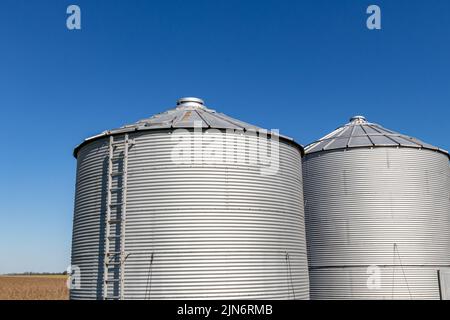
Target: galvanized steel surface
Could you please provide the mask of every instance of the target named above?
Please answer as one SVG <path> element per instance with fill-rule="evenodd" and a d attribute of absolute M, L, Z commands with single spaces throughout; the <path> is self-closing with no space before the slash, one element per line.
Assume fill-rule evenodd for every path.
<path fill-rule="evenodd" d="M 440 298 L 438 282 L 438 270 L 442 270 L 442 267 L 419 266 L 415 267 L 406 266 L 402 268 L 399 266 L 380 266 L 380 289 L 371 288 L 366 284 L 373 285 L 370 279 L 371 273 L 367 273 L 367 267 L 328 268 L 310 270 L 311 292 L 311 299 L 344 300 L 372 300 L 376 299 L 391 300 L 399 299 L 403 300 L 418 299 L 422 300 L 431 299 L 437 300 Z"/>
<path fill-rule="evenodd" d="M 374 148 L 357 148 L 309 153 L 303 160 L 304 189 L 311 292 L 311 299 L 332 299 L 393 298 L 434 299 L 439 298 L 437 270 L 450 267 L 450 173 L 448 155 L 431 149 L 378 147 Z M 366 285 L 369 275 L 366 268 L 371 265 L 379 266 L 383 276 L 381 288 L 369 290 Z"/>
<path fill-rule="evenodd" d="M 293 139 L 275 132 L 270 132 L 257 126 L 238 120 L 212 109 L 207 108 L 202 100 L 198 98 L 189 97 L 179 99 L 176 107 L 155 115 L 149 118 L 141 120 L 133 124 L 127 125 L 117 129 L 109 130 L 105 131 L 100 134 L 88 138 L 73 150 L 76 158 L 78 150 L 84 145 L 102 137 L 112 135 L 130 132 L 163 129 L 192 128 L 227 129 L 241 131 L 260 132 L 277 135 L 283 139 L 293 142 Z M 303 153 L 303 147 L 299 146 Z"/>
<path fill-rule="evenodd" d="M 71 290 L 71 298 L 86 299 L 95 299 L 101 297 L 103 285 L 101 280 L 103 269 L 103 260 L 105 236 L 105 222 L 107 198 L 108 150 L 108 143 L 104 139 L 93 142 L 87 147 L 81 149 L 78 154 L 73 227 L 72 241 L 71 264 L 81 268 L 81 290 Z"/>
<path fill-rule="evenodd" d="M 447 151 L 421 141 L 419 139 L 412 137 L 384 128 L 378 124 L 368 122 L 364 116 L 355 116 L 351 118 L 349 123 L 338 128 L 329 134 L 315 142 L 311 143 L 305 147 L 305 152 L 310 154 L 316 152 L 343 149 L 365 147 L 407 147 L 412 148 L 427 149 L 441 152 L 449 156 Z"/>
<path fill-rule="evenodd" d="M 280 142 L 280 169 L 276 175 L 268 176 L 261 175 L 258 167 L 250 164 L 177 164 L 172 162 L 171 153 L 177 141 L 171 139 L 172 130 L 137 131 L 129 136 L 136 142 L 129 152 L 128 161 L 127 215 L 125 249 L 128 255 L 125 264 L 125 299 L 132 299 L 294 299 L 307 299 L 309 295 L 308 277 L 302 196 L 301 151 L 297 145 L 284 140 Z M 81 267 L 82 289 L 70 291 L 72 299 L 97 298 L 101 295 L 102 262 L 100 257 L 104 249 L 104 216 L 106 200 L 107 160 L 108 147 L 107 138 L 99 138 L 79 148 L 72 257 L 72 264 Z M 246 134 L 219 132 L 215 131 L 206 134 L 237 141 L 239 145 L 245 142 Z M 258 136 L 250 139 L 263 139 Z"/>

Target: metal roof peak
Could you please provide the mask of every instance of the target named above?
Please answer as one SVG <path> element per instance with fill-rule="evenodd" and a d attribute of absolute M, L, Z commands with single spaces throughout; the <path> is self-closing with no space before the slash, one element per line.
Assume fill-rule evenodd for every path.
<path fill-rule="evenodd" d="M 295 142 L 293 139 L 276 133 L 270 132 L 259 127 L 233 118 L 222 113 L 220 113 L 206 107 L 203 100 L 195 97 L 186 97 L 178 100 L 176 107 L 154 115 L 148 118 L 140 120 L 135 123 L 126 125 L 119 128 L 106 131 L 101 134 L 87 139 L 81 144 L 75 148 L 74 153 L 75 157 L 80 147 L 86 143 L 101 137 L 129 132 L 145 130 L 175 129 L 182 128 L 186 129 L 199 127 L 204 128 L 244 131 L 255 132 L 262 132 L 260 133 L 275 135 L 293 142 L 298 145 L 303 155 L 303 147 Z"/>
<path fill-rule="evenodd" d="M 375 123 L 369 123 L 364 116 L 357 115 L 350 118 L 350 122 L 340 127 L 318 140 L 309 144 L 305 148 L 305 153 L 309 154 L 317 152 L 334 150 L 366 147 L 370 148 L 375 147 L 405 147 L 421 149 L 426 149 L 440 152 L 445 154 L 450 157 L 448 152 L 435 146 L 431 145 L 420 140 L 391 130 L 385 128 Z"/>
<path fill-rule="evenodd" d="M 202 105 L 204 105 L 204 100 L 201 99 L 196 97 L 183 97 L 177 100 L 177 105 L 182 105 L 188 103 L 196 103 Z"/>
<path fill-rule="evenodd" d="M 361 115 L 356 115 L 350 118 L 350 123 L 354 124 L 367 123 L 367 121 L 365 117 Z"/>

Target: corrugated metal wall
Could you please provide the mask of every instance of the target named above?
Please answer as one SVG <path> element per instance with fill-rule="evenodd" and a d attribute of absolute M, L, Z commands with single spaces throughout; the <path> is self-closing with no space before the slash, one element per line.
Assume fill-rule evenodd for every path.
<path fill-rule="evenodd" d="M 311 292 L 312 299 L 386 299 L 390 300 L 395 299 L 409 300 L 410 299 L 440 299 L 439 292 L 437 270 L 440 268 L 423 266 L 417 267 L 406 266 L 402 268 L 400 266 L 390 267 L 379 266 L 380 282 L 379 288 L 374 287 L 369 278 L 373 273 L 367 272 L 367 267 L 355 267 L 335 267 L 310 270 Z M 369 279 L 369 287 L 367 284 Z"/>
<path fill-rule="evenodd" d="M 81 149 L 77 158 L 77 170 L 73 227 L 72 242 L 71 264 L 80 267 L 82 272 L 81 279 L 81 290 L 71 290 L 71 298 L 86 299 L 96 299 L 101 296 L 102 288 L 102 283 L 98 281 L 99 277 L 103 269 L 103 258 L 104 230 L 105 225 L 103 216 L 106 211 L 106 198 L 108 163 L 107 159 L 108 151 L 108 146 L 104 139 L 103 141 L 96 141 Z"/>
<path fill-rule="evenodd" d="M 450 174 L 448 158 L 444 153 L 413 148 L 359 148 L 313 153 L 304 157 L 303 168 L 307 236 L 310 271 L 311 299 L 399 298 L 430 299 L 439 298 L 437 269 L 450 266 Z M 366 286 L 367 275 L 366 268 L 370 265 L 379 265 L 383 276 L 381 288 L 369 290 Z"/>
<path fill-rule="evenodd" d="M 308 274 L 304 225 L 302 193 L 301 158 L 299 149 L 291 143 L 280 142 L 280 169 L 277 175 L 265 176 L 260 174 L 260 168 L 254 165 L 206 164 L 176 164 L 171 161 L 171 153 L 176 143 L 167 131 L 146 131 L 134 134 L 135 144 L 129 151 L 126 236 L 125 250 L 129 255 L 125 264 L 125 299 L 140 299 L 305 299 L 309 297 Z M 72 263 L 81 267 L 82 289 L 71 291 L 71 298 L 101 298 L 102 251 L 107 173 L 107 139 L 85 145 L 79 152 L 73 242 Z M 235 139 L 239 145 L 244 143 L 245 134 L 226 134 L 227 139 Z M 223 138 L 225 133 L 209 132 L 209 137 Z"/>

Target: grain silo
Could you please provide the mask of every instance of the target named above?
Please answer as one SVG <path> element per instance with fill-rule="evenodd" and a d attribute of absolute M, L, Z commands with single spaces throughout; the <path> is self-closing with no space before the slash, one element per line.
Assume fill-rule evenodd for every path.
<path fill-rule="evenodd" d="M 450 273 L 450 181 L 449 156 L 446 151 L 366 121 L 363 116 L 355 116 L 348 123 L 306 147 L 303 167 L 306 225 L 310 279 L 311 299 L 431 299 L 448 298 Z"/>
<path fill-rule="evenodd" d="M 140 121 L 87 139 L 73 151 L 77 161 L 77 174 L 72 249 L 72 264 L 80 273 L 80 287 L 71 290 L 71 299 L 307 299 L 309 295 L 308 272 L 306 253 L 301 167 L 302 147 L 289 138 L 276 134 L 267 134 L 264 130 L 214 111 L 206 107 L 200 98 L 184 98 L 179 100 L 175 108 Z"/>

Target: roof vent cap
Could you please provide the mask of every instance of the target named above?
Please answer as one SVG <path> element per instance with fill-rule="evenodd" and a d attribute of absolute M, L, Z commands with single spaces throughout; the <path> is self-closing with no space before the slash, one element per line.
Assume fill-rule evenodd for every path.
<path fill-rule="evenodd" d="M 361 115 L 358 115 L 351 117 L 350 120 L 351 123 L 367 123 L 367 121 L 365 117 Z"/>
<path fill-rule="evenodd" d="M 178 99 L 177 104 L 178 107 L 204 107 L 204 102 L 202 99 L 194 97 L 185 97 Z"/>

